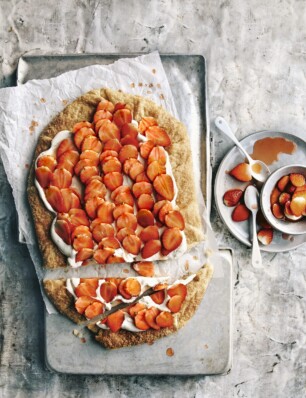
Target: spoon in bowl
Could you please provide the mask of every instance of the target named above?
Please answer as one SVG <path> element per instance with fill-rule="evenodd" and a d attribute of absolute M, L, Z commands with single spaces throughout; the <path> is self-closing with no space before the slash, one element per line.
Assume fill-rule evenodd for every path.
<path fill-rule="evenodd" d="M 244 199 L 246 207 L 251 211 L 252 215 L 252 232 L 253 230 L 252 237 L 252 264 L 254 268 L 262 268 L 262 260 L 258 241 L 257 234 L 256 221 L 256 217 L 258 210 L 258 205 L 259 193 L 257 189 L 254 185 L 249 185 L 246 189 L 244 195 Z"/>
<path fill-rule="evenodd" d="M 215 124 L 217 128 L 233 141 L 240 150 L 245 156 L 251 167 L 251 174 L 254 179 L 260 182 L 265 182 L 271 172 L 265 163 L 259 160 L 253 160 L 250 156 L 242 146 L 236 137 L 227 123 L 224 118 L 218 116 L 215 120 Z"/>

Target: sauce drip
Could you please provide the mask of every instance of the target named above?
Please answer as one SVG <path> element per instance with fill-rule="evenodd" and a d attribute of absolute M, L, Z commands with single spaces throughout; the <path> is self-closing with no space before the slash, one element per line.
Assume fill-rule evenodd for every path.
<path fill-rule="evenodd" d="M 253 153 L 249 155 L 255 160 L 262 160 L 265 164 L 270 165 L 279 159 L 279 155 L 283 153 L 291 155 L 295 152 L 297 146 L 294 142 L 289 140 L 282 137 L 267 137 L 254 142 Z"/>

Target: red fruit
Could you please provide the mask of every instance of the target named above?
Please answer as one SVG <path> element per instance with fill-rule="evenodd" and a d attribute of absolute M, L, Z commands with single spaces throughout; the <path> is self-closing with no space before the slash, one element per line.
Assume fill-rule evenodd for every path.
<path fill-rule="evenodd" d="M 236 206 L 238 203 L 240 199 L 243 194 L 243 191 L 239 189 L 232 189 L 230 190 L 226 191 L 223 197 L 223 201 L 225 205 L 229 207 Z"/>
<path fill-rule="evenodd" d="M 106 158 L 110 157 L 114 157 L 118 158 L 119 155 L 117 151 L 113 150 L 103 150 L 103 151 L 100 155 L 100 162 L 103 162 Z"/>
<path fill-rule="evenodd" d="M 75 289 L 75 293 L 77 297 L 85 296 L 94 297 L 96 296 L 96 288 L 90 284 L 85 282 L 81 282 Z"/>
<path fill-rule="evenodd" d="M 80 225 L 82 226 L 79 226 L 75 227 L 71 235 L 71 239 L 74 240 L 77 236 L 82 235 L 86 235 L 90 237 L 92 237 L 92 235 L 88 226 Z"/>
<path fill-rule="evenodd" d="M 153 213 L 156 218 L 157 218 L 160 210 L 165 204 L 168 204 L 172 206 L 170 202 L 166 200 L 160 200 L 156 202 L 153 209 Z M 169 210 L 173 210 L 172 208 Z"/>
<path fill-rule="evenodd" d="M 290 180 L 289 175 L 284 175 L 286 176 L 281 177 L 277 184 L 278 189 L 282 192 L 285 191 L 287 185 L 289 181 Z"/>
<path fill-rule="evenodd" d="M 152 257 L 154 254 L 158 253 L 161 249 L 161 243 L 159 239 L 153 239 L 155 240 L 150 240 L 145 243 L 141 251 L 142 258 L 145 259 Z"/>
<path fill-rule="evenodd" d="M 177 295 L 181 297 L 183 301 L 184 301 L 187 295 L 187 289 L 186 285 L 180 283 L 170 287 L 167 291 L 168 295 L 171 297 L 172 297 Z"/>
<path fill-rule="evenodd" d="M 286 192 L 282 192 L 279 196 L 278 200 L 281 205 L 285 205 L 285 203 L 291 199 L 291 195 L 290 194 Z"/>
<path fill-rule="evenodd" d="M 121 139 L 121 143 L 123 146 L 126 145 L 133 145 L 138 148 L 139 146 L 139 141 L 135 137 L 130 135 L 126 135 L 125 137 Z"/>
<path fill-rule="evenodd" d="M 111 224 L 114 220 L 113 215 L 113 211 L 115 207 L 115 206 L 113 203 L 105 201 L 106 202 L 101 203 L 97 209 L 97 217 L 100 218 L 102 223 L 107 223 Z"/>
<path fill-rule="evenodd" d="M 92 298 L 88 296 L 80 296 L 76 301 L 75 303 L 75 307 L 78 313 L 83 314 L 88 306 L 94 302 L 95 300 Z"/>
<path fill-rule="evenodd" d="M 169 136 L 166 131 L 162 128 L 158 126 L 151 126 L 146 130 L 145 134 L 148 139 L 149 140 L 153 141 L 154 144 L 157 145 L 165 147 L 171 145 L 171 140 Z"/>
<path fill-rule="evenodd" d="M 174 322 L 174 319 L 171 313 L 170 312 L 162 311 L 156 318 L 156 323 L 161 327 L 172 327 Z"/>
<path fill-rule="evenodd" d="M 138 198 L 143 194 L 147 194 L 151 195 L 153 192 L 153 188 L 151 183 L 145 182 L 138 182 L 133 184 L 132 191 L 135 197 Z"/>
<path fill-rule="evenodd" d="M 106 110 L 98 110 L 94 115 L 94 123 L 97 123 L 99 120 L 104 119 L 112 121 L 113 117 L 112 113 Z"/>
<path fill-rule="evenodd" d="M 152 225 L 145 228 L 140 232 L 139 236 L 142 241 L 144 243 L 150 240 L 158 240 L 159 238 L 159 231 L 157 226 L 156 225 Z"/>
<path fill-rule="evenodd" d="M 92 236 L 84 235 L 78 235 L 73 241 L 73 248 L 77 251 L 78 251 L 84 248 L 93 249 L 94 245 L 93 241 L 91 237 Z"/>
<path fill-rule="evenodd" d="M 118 286 L 119 293 L 126 299 L 130 299 L 133 297 L 130 294 L 129 295 L 125 289 L 126 279 L 125 279 L 123 280 L 122 280 Z"/>
<path fill-rule="evenodd" d="M 145 172 L 141 172 L 143 173 L 138 174 L 135 181 L 138 183 L 139 182 L 150 182 L 150 181 Z"/>
<path fill-rule="evenodd" d="M 162 304 L 164 302 L 165 298 L 165 291 L 163 290 L 161 290 L 154 293 L 149 297 L 157 304 Z"/>
<path fill-rule="evenodd" d="M 158 194 L 159 194 L 166 199 L 170 201 L 172 201 L 174 197 L 174 186 L 173 181 L 170 175 L 164 174 L 160 174 L 162 175 L 157 176 L 153 182 L 153 185 Z"/>
<path fill-rule="evenodd" d="M 122 165 L 118 159 L 119 158 L 113 157 L 111 158 L 106 158 L 108 159 L 102 166 L 103 173 L 105 174 L 113 172 L 121 172 L 122 166 Z"/>
<path fill-rule="evenodd" d="M 141 285 L 137 279 L 135 278 L 127 278 L 125 282 L 123 288 L 127 294 L 131 295 L 132 296 L 137 296 L 140 294 L 141 290 Z"/>
<path fill-rule="evenodd" d="M 81 248 L 83 249 L 79 250 L 76 256 L 76 262 L 82 262 L 88 259 L 93 257 L 94 250 L 87 248 Z"/>
<path fill-rule="evenodd" d="M 106 323 L 110 330 L 115 333 L 119 331 L 124 321 L 124 316 L 125 318 L 124 311 L 123 313 L 122 309 L 111 314 L 107 317 Z"/>
<path fill-rule="evenodd" d="M 148 330 L 150 327 L 146 321 L 145 319 L 146 309 L 145 309 L 138 312 L 134 319 L 135 325 L 138 329 L 143 330 Z"/>
<path fill-rule="evenodd" d="M 138 160 L 134 163 L 133 163 L 129 170 L 129 175 L 132 180 L 135 180 L 138 175 L 143 172 L 144 172 L 144 165 L 140 162 Z"/>
<path fill-rule="evenodd" d="M 106 174 L 104 177 L 104 183 L 106 187 L 112 191 L 114 190 L 123 184 L 123 175 L 119 172 L 113 172 Z"/>
<path fill-rule="evenodd" d="M 93 177 L 99 176 L 99 171 L 97 167 L 93 166 L 85 166 L 81 171 L 79 177 L 81 181 L 83 184 L 87 184 Z"/>
<path fill-rule="evenodd" d="M 234 209 L 232 213 L 232 220 L 236 222 L 239 222 L 244 221 L 248 219 L 250 215 L 250 211 L 248 209 L 244 204 L 238 204 Z"/>
<path fill-rule="evenodd" d="M 120 151 L 119 154 L 119 159 L 122 164 L 128 159 L 133 158 L 137 159 L 138 155 L 138 151 L 136 146 L 132 145 L 124 145 Z"/>
<path fill-rule="evenodd" d="M 134 199 L 130 191 L 126 192 L 124 192 L 117 194 L 114 200 L 115 204 L 118 205 L 122 204 L 126 204 L 130 206 L 134 206 Z"/>
<path fill-rule="evenodd" d="M 166 165 L 166 159 L 167 161 L 165 149 L 161 146 L 155 146 L 151 151 L 148 157 L 148 164 L 153 163 L 151 162 L 158 161 L 160 164 L 165 165 Z"/>
<path fill-rule="evenodd" d="M 91 150 L 96 152 L 99 153 L 102 151 L 102 144 L 99 139 L 96 136 L 90 135 L 86 137 L 85 137 L 82 143 L 81 148 L 82 151 Z"/>
<path fill-rule="evenodd" d="M 80 156 L 77 150 L 69 150 L 65 152 L 59 157 L 58 158 L 58 164 L 57 168 L 61 168 L 60 167 L 68 169 L 70 172 L 70 163 L 73 163 L 73 169 L 75 165 L 76 165 L 80 158 Z"/>
<path fill-rule="evenodd" d="M 136 231 L 137 227 L 137 219 L 135 215 L 130 213 L 124 213 L 117 218 L 116 223 L 117 229 L 119 230 L 123 228 L 130 228 Z"/>
<path fill-rule="evenodd" d="M 56 159 L 52 156 L 48 155 L 44 156 L 40 156 L 37 161 L 37 168 L 42 167 L 42 166 L 46 167 L 52 172 L 53 172 L 57 164 L 57 163 Z"/>
<path fill-rule="evenodd" d="M 78 161 L 74 168 L 75 174 L 78 175 L 79 175 L 83 168 L 86 167 L 96 167 L 95 163 L 96 163 L 95 161 L 88 159 L 82 159 Z"/>
<path fill-rule="evenodd" d="M 290 206 L 291 212 L 292 210 L 293 215 L 298 217 L 302 215 L 305 211 L 306 205 L 306 199 L 302 196 L 295 196 L 291 201 Z"/>
<path fill-rule="evenodd" d="M 84 198 L 85 202 L 91 198 L 95 197 L 104 198 L 107 192 L 105 185 L 101 182 L 99 178 L 94 178 L 90 180 L 86 186 L 85 191 Z"/>
<path fill-rule="evenodd" d="M 100 205 L 104 203 L 104 199 L 103 199 L 99 197 L 93 197 L 89 199 L 88 199 L 85 204 L 85 208 L 86 212 L 91 219 L 95 219 L 97 216 L 97 210 Z"/>
<path fill-rule="evenodd" d="M 145 209 L 152 210 L 153 207 L 155 202 L 152 196 L 152 195 L 147 194 L 144 194 L 140 195 L 137 201 L 137 205 L 139 209 Z"/>
<path fill-rule="evenodd" d="M 59 160 L 59 159 L 65 152 L 70 151 L 77 151 L 77 149 L 73 142 L 70 138 L 68 138 L 63 140 L 62 140 L 58 147 L 56 151 L 56 159 Z"/>
<path fill-rule="evenodd" d="M 61 213 L 66 211 L 63 199 L 61 192 L 59 188 L 54 186 L 51 186 L 45 190 L 45 195 L 47 200 L 51 206 L 56 212 Z"/>
<path fill-rule="evenodd" d="M 123 109 L 125 108 L 115 111 L 115 112 L 113 115 L 113 121 L 120 129 L 124 124 L 128 123 L 131 123 L 132 121 L 132 114 L 130 110 L 128 109 Z"/>
<path fill-rule="evenodd" d="M 153 161 L 153 162 L 149 164 L 147 168 L 146 173 L 148 177 L 151 181 L 154 181 L 157 176 L 162 175 L 166 175 L 166 166 L 157 161 Z M 169 177 L 171 178 L 170 175 Z"/>
<path fill-rule="evenodd" d="M 145 320 L 150 327 L 156 330 L 160 330 L 160 326 L 156 323 L 156 317 L 160 314 L 160 310 L 154 307 L 150 307 L 152 308 L 147 309 L 145 313 Z"/>
<path fill-rule="evenodd" d="M 145 133 L 145 132 L 149 127 L 153 126 L 157 126 L 157 122 L 155 118 L 151 117 L 143 117 L 140 121 L 138 126 L 139 130 L 141 133 Z"/>
<path fill-rule="evenodd" d="M 129 174 L 129 171 L 132 166 L 134 163 L 138 163 L 138 160 L 134 158 L 130 158 L 126 160 L 123 165 L 123 170 L 125 174 Z"/>
<path fill-rule="evenodd" d="M 141 244 L 141 240 L 135 235 L 129 235 L 125 237 L 122 242 L 122 245 L 126 251 L 132 254 L 137 255 L 140 251 Z"/>
<path fill-rule="evenodd" d="M 107 260 L 107 264 L 114 263 L 124 263 L 125 261 L 123 257 L 119 257 L 114 255 L 110 255 L 112 256 L 109 256 Z"/>
<path fill-rule="evenodd" d="M 69 212 L 69 217 L 71 224 L 75 227 L 76 227 L 80 225 L 84 225 L 89 226 L 89 221 L 84 210 L 80 209 L 71 209 Z"/>
<path fill-rule="evenodd" d="M 50 181 L 50 185 L 55 186 L 59 188 L 69 188 L 72 182 L 72 176 L 70 172 L 64 169 L 59 169 L 55 170 L 52 176 Z"/>
<path fill-rule="evenodd" d="M 123 125 L 121 129 L 121 136 L 123 137 L 127 136 L 131 136 L 137 139 L 138 133 L 136 126 L 132 123 L 127 123 Z"/>
<path fill-rule="evenodd" d="M 268 245 L 272 242 L 273 238 L 273 229 L 262 229 L 258 232 L 257 236 L 259 241 L 264 245 Z"/>
<path fill-rule="evenodd" d="M 114 210 L 113 211 L 113 215 L 114 219 L 118 219 L 122 214 L 129 213 L 133 214 L 134 212 L 134 210 L 132 206 L 126 204 L 123 204 L 116 206 Z"/>
<path fill-rule="evenodd" d="M 275 187 L 272 191 L 270 198 L 270 202 L 272 206 L 273 204 L 278 203 L 279 197 L 281 192 Z"/>
<path fill-rule="evenodd" d="M 297 173 L 292 173 L 289 175 L 290 181 L 295 187 L 300 187 L 304 186 L 306 182 L 305 179 L 304 175 Z"/>
<path fill-rule="evenodd" d="M 142 261 L 133 264 L 133 268 L 140 276 L 149 277 L 153 277 L 154 275 L 154 263 L 149 261 Z"/>
<path fill-rule="evenodd" d="M 172 313 L 176 313 L 180 311 L 182 304 L 183 301 L 181 297 L 182 296 L 176 295 L 172 297 L 168 300 L 167 306 Z"/>
<path fill-rule="evenodd" d="M 75 133 L 79 130 L 84 127 L 91 128 L 93 127 L 91 122 L 86 121 L 82 121 L 77 123 L 76 123 L 73 128 L 73 133 Z"/>
<path fill-rule="evenodd" d="M 62 197 L 64 208 L 65 210 L 63 211 L 67 212 L 71 209 L 75 208 L 79 208 L 81 207 L 80 200 L 77 194 L 70 188 L 60 189 Z"/>
<path fill-rule="evenodd" d="M 77 131 L 74 135 L 74 142 L 77 148 L 80 149 L 85 138 L 86 137 L 90 135 L 95 135 L 94 129 L 93 131 L 92 128 L 84 127 L 83 127 Z"/>
<path fill-rule="evenodd" d="M 249 164 L 245 163 L 240 163 L 232 169 L 229 173 L 229 174 L 235 178 L 240 181 L 246 182 L 251 181 L 252 177 L 251 172 L 251 167 Z"/>
<path fill-rule="evenodd" d="M 105 143 L 109 140 L 114 139 L 120 140 L 120 131 L 116 125 L 108 119 L 104 119 L 101 123 L 98 133 L 98 135 L 100 139 L 103 143 Z"/>
<path fill-rule="evenodd" d="M 184 219 L 182 215 L 179 211 L 175 210 L 173 211 L 171 211 L 165 215 L 165 224 L 170 228 L 179 228 L 180 230 L 184 230 L 185 228 L 185 224 Z"/>
<path fill-rule="evenodd" d="M 115 139 L 111 139 L 106 142 L 105 142 L 103 150 L 106 151 L 108 150 L 115 151 L 118 153 L 119 153 L 122 147 L 122 146 L 118 139 L 114 138 Z M 117 156 L 118 158 L 118 155 Z"/>
<path fill-rule="evenodd" d="M 116 103 L 115 105 L 114 112 L 115 112 L 120 109 L 124 109 L 126 106 L 126 104 L 124 103 Z"/>
<path fill-rule="evenodd" d="M 146 226 L 154 225 L 154 217 L 151 211 L 150 211 L 146 209 L 142 209 L 138 211 L 137 216 L 137 220 L 140 226 L 141 225 L 143 227 L 148 227 Z"/>
<path fill-rule="evenodd" d="M 99 163 L 99 153 L 95 151 L 91 150 L 84 150 L 80 155 L 80 159 L 87 159 L 91 160 L 96 163 L 93 165 L 97 166 Z"/>
<path fill-rule="evenodd" d="M 114 254 L 115 250 L 110 248 L 106 248 L 104 249 L 99 249 L 95 251 L 93 257 L 95 261 L 99 264 L 106 264 L 109 257 Z"/>
<path fill-rule="evenodd" d="M 109 281 L 108 283 L 107 281 L 103 283 L 102 284 L 100 288 L 100 293 L 102 297 L 107 303 L 113 301 L 114 298 L 117 294 L 117 287 L 114 283 Z"/>
<path fill-rule="evenodd" d="M 103 238 L 108 237 L 113 237 L 115 233 L 113 226 L 110 224 L 103 223 L 96 225 L 93 229 L 92 234 L 96 242 L 100 242 Z"/>
<path fill-rule="evenodd" d="M 120 248 L 120 244 L 118 240 L 116 238 L 112 237 L 104 237 L 100 242 L 98 246 L 99 249 L 107 248 L 116 249 Z"/>
<path fill-rule="evenodd" d="M 116 235 L 117 239 L 121 242 L 123 241 L 125 237 L 132 235 L 135 235 L 135 231 L 133 229 L 129 228 L 123 228 L 119 230 Z"/>
<path fill-rule="evenodd" d="M 166 228 L 163 233 L 162 236 L 162 243 L 164 248 L 171 251 L 176 250 L 181 244 L 183 239 L 180 230 L 177 228 Z"/>
<path fill-rule="evenodd" d="M 89 319 L 91 319 L 103 313 L 104 311 L 104 304 L 100 302 L 96 301 L 95 301 L 87 307 L 85 311 L 85 316 Z"/>
<path fill-rule="evenodd" d="M 128 312 L 133 319 L 136 315 L 137 315 L 139 311 L 141 311 L 146 308 L 145 304 L 138 302 L 136 304 L 131 306 L 128 311 Z"/>
<path fill-rule="evenodd" d="M 41 167 L 36 168 L 35 172 L 36 178 L 38 182 L 42 188 L 47 188 L 50 184 L 51 179 L 53 174 L 52 173 L 49 168 L 45 166 L 41 166 Z"/>
<path fill-rule="evenodd" d="M 96 111 L 104 110 L 109 112 L 112 113 L 114 112 L 115 107 L 113 103 L 103 98 L 102 98 L 97 107 Z"/>
<path fill-rule="evenodd" d="M 163 224 L 165 223 L 165 218 L 167 214 L 171 211 L 173 211 L 173 208 L 170 202 L 166 201 L 166 202 L 161 208 L 158 213 L 158 217 L 159 221 Z"/>
<path fill-rule="evenodd" d="M 140 144 L 140 152 L 141 156 L 145 159 L 147 159 L 151 151 L 154 147 L 155 145 L 153 141 L 149 140 L 148 141 L 141 143 Z"/>
<path fill-rule="evenodd" d="M 57 220 L 55 223 L 55 231 L 67 245 L 71 245 L 71 237 L 72 227 L 69 221 L 65 220 Z"/>

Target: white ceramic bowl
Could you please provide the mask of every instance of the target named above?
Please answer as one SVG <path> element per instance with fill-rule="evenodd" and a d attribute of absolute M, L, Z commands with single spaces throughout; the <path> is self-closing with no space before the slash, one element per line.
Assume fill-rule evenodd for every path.
<path fill-rule="evenodd" d="M 271 208 L 270 199 L 271 193 L 274 188 L 281 177 L 293 173 L 297 173 L 302 174 L 306 177 L 306 166 L 300 165 L 288 165 L 278 169 L 269 176 L 262 188 L 260 198 L 260 202 L 262 211 L 265 217 L 270 224 L 276 229 L 286 234 L 291 235 L 297 235 L 306 234 L 306 217 L 302 217 L 299 221 L 280 220 L 273 215 Z"/>

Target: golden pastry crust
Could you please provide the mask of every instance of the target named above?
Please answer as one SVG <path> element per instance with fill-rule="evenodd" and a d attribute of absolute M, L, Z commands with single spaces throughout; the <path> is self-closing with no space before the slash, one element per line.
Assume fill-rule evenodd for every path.
<path fill-rule="evenodd" d="M 151 116 L 155 118 L 160 126 L 164 128 L 171 138 L 172 144 L 168 150 L 173 172 L 178 188 L 177 204 L 185 219 L 186 223 L 185 232 L 189 248 L 203 239 L 203 229 L 198 207 L 193 178 L 192 157 L 188 135 L 184 125 L 155 103 L 143 97 L 127 94 L 109 89 L 96 89 L 80 97 L 65 108 L 43 131 L 38 141 L 28 181 L 28 196 L 33 216 L 38 243 L 43 257 L 43 265 L 48 268 L 66 267 L 66 258 L 52 241 L 50 234 L 50 228 L 54 215 L 47 210 L 40 198 L 34 183 L 35 175 L 34 168 L 36 159 L 39 154 L 49 148 L 53 139 L 57 133 L 63 130 L 71 130 L 76 122 L 83 120 L 91 120 L 98 104 L 102 97 L 114 103 L 121 102 L 126 103 L 133 113 L 134 119 L 138 121 L 145 116 Z"/>
<path fill-rule="evenodd" d="M 187 285 L 187 296 L 179 313 L 175 314 L 175 325 L 170 328 L 163 328 L 159 330 L 150 329 L 142 332 L 132 332 L 125 330 L 121 330 L 116 333 L 106 330 L 101 329 L 94 324 L 87 326 L 95 335 L 95 339 L 106 348 L 111 349 L 124 347 L 147 343 L 151 344 L 157 339 L 167 336 L 177 331 L 184 326 L 189 319 L 193 316 L 203 297 L 213 273 L 213 267 L 207 263 L 197 274 L 195 278 Z M 68 317 L 75 322 L 78 323 L 85 321 L 86 318 L 78 313 L 74 306 L 74 297 L 66 290 L 66 282 L 63 278 L 58 280 L 45 280 L 43 285 L 48 296 L 60 312 Z"/>

